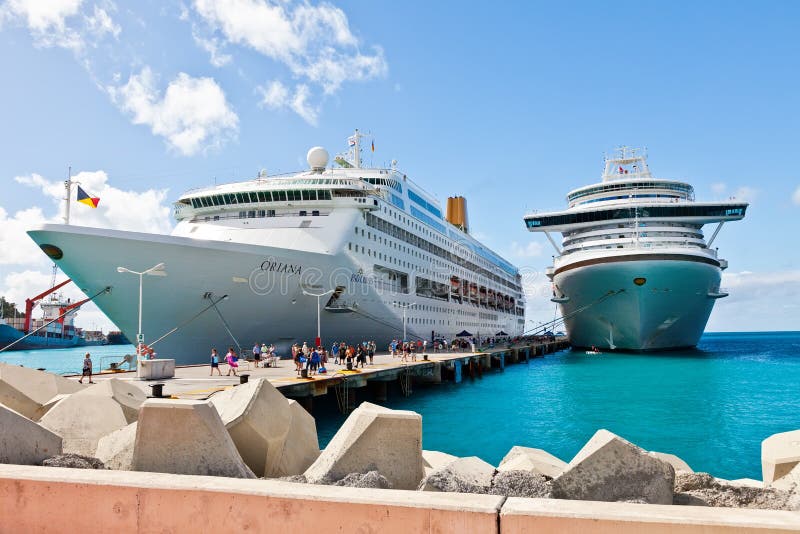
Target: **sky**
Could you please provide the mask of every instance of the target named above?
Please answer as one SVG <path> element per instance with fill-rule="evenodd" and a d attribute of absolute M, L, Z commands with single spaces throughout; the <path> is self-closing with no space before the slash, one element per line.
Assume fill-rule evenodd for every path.
<path fill-rule="evenodd" d="M 453 2 L 298 2 L 291 0 L 138 0 L 0 0 L 0 103 L 0 295 L 20 304 L 50 285 L 50 266 L 24 230 L 43 221 L 60 222 L 64 181 L 69 168 L 88 192 L 101 198 L 98 209 L 72 204 L 73 224 L 167 233 L 174 227 L 170 206 L 188 188 L 251 178 L 262 168 L 272 173 L 304 170 L 306 150 L 319 144 L 333 153 L 345 150 L 347 136 L 358 127 L 375 142 L 375 154 L 365 153 L 366 162 L 381 167 L 396 158 L 399 168 L 443 202 L 452 194 L 466 196 L 472 234 L 520 267 L 528 296 L 528 320 L 535 322 L 552 319 L 556 306 L 548 300 L 550 284 L 543 274 L 554 254 L 544 235 L 527 233 L 522 218 L 528 210 L 564 209 L 567 190 L 599 181 L 604 157 L 620 145 L 646 147 L 655 176 L 692 182 L 699 200 L 742 199 L 751 203 L 746 220 L 726 225 L 714 244 L 730 265 L 722 279 L 731 296 L 716 303 L 708 331 L 800 330 L 800 175 L 796 159 L 800 148 L 800 2 L 511 2 L 496 4 Z M 114 328 L 96 307 L 86 305 L 75 323 L 86 328 Z"/>

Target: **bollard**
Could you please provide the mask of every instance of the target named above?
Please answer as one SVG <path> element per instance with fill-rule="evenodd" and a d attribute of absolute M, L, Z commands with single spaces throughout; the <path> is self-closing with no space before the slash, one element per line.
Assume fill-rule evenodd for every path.
<path fill-rule="evenodd" d="M 158 383 L 154 384 L 151 384 L 148 386 L 152 388 L 152 395 L 150 395 L 154 398 L 162 398 L 163 396 L 163 390 L 164 384 L 162 383 Z"/>
<path fill-rule="evenodd" d="M 346 363 L 346 369 L 350 371 L 354 370 L 353 369 L 353 365 L 352 361 L 349 361 L 349 359 Z"/>
<path fill-rule="evenodd" d="M 248 383 L 249 378 L 249 374 L 243 374 L 239 375 L 239 382 L 240 384 L 244 384 Z"/>
<path fill-rule="evenodd" d="M 306 368 L 302 369 L 301 370 L 301 378 L 308 378 L 308 369 L 304 369 Z"/>

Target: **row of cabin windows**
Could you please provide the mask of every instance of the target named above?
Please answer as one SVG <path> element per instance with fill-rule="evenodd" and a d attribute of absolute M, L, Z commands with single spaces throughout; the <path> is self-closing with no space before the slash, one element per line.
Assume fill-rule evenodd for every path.
<path fill-rule="evenodd" d="M 521 289 L 511 282 L 468 260 L 460 255 L 446 250 L 415 234 L 397 226 L 381 218 L 375 216 L 371 213 L 366 213 L 366 220 L 367 225 L 407 243 L 417 248 L 441 258 L 449 262 L 454 263 L 464 268 L 471 273 L 477 273 L 497 283 L 518 291 Z"/>
<path fill-rule="evenodd" d="M 285 202 L 327 200 L 332 200 L 331 190 L 281 190 L 279 191 L 259 191 L 232 193 L 219 194 L 202 197 L 190 198 L 192 205 L 195 209 L 199 208 L 221 206 L 236 204 L 258 203 L 269 202 Z"/>
<path fill-rule="evenodd" d="M 440 243 L 445 244 L 451 242 L 442 236 L 409 219 L 407 219 L 393 210 L 389 213 L 384 205 L 383 212 L 406 224 L 410 224 L 415 229 L 432 238 Z M 479 262 L 488 269 L 495 268 L 498 266 L 477 254 L 468 251 L 469 254 L 474 257 L 474 260 Z M 441 233 L 445 233 L 443 229 L 436 228 Z M 521 291 L 521 286 L 516 288 Z M 430 225 L 435 227 L 438 225 Z M 466 275 L 465 271 L 462 275 Z M 424 221 L 429 223 L 429 221 Z"/>
<path fill-rule="evenodd" d="M 356 244 L 348 242 L 348 250 L 358 253 L 365 254 L 370 257 L 391 263 L 404 268 L 416 268 L 419 272 L 423 272 L 419 266 L 403 260 L 399 260 L 386 254 L 370 249 L 362 245 Z M 418 275 L 417 280 L 425 280 L 429 286 L 438 288 L 440 286 L 445 289 L 436 292 L 437 296 L 417 292 L 418 296 L 423 296 L 431 298 L 438 298 L 442 300 L 449 300 L 450 289 L 448 285 L 420 278 Z M 510 298 L 509 304 L 513 306 L 515 298 L 496 292 L 501 302 L 505 299 Z M 491 303 L 487 302 L 479 302 L 480 305 L 488 306 Z M 464 300 L 478 300 L 477 295 L 471 299 L 467 298 Z M 461 300 L 460 296 L 453 296 L 453 299 Z M 354 233 L 359 234 L 359 228 L 356 228 Z M 409 252 L 403 247 L 397 247 L 404 251 Z M 360 229 L 361 234 L 363 237 L 363 229 Z"/>

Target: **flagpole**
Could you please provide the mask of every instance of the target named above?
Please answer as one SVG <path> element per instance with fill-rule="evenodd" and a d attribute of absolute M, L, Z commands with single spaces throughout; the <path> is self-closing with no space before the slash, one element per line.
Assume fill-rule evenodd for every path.
<path fill-rule="evenodd" d="M 71 185 L 72 185 L 71 178 L 71 165 L 68 169 L 68 179 L 65 183 L 65 188 L 66 192 L 65 199 L 65 214 L 64 221 L 66 225 L 69 225 L 70 213 L 70 207 Z"/>

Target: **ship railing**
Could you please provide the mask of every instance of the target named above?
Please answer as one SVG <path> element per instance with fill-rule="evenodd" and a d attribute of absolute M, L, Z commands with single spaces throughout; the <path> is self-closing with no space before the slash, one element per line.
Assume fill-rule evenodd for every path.
<path fill-rule="evenodd" d="M 696 244 L 668 243 L 629 242 L 624 244 L 617 244 L 611 248 L 601 245 L 572 249 L 565 249 L 561 257 L 565 257 L 583 253 L 588 254 L 602 252 L 637 250 L 645 251 L 680 250 L 694 251 L 708 257 L 717 259 L 718 255 L 717 250 Z"/>

